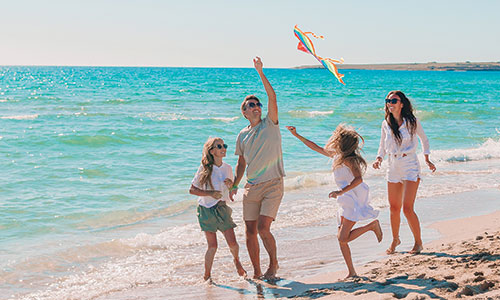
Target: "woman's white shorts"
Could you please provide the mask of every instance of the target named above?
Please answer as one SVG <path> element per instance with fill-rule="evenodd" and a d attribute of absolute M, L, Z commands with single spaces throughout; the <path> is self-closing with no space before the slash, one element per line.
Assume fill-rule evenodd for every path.
<path fill-rule="evenodd" d="M 412 181 L 416 182 L 420 176 L 420 164 L 417 157 L 416 153 L 412 153 L 408 154 L 401 154 L 395 155 L 393 154 L 389 154 L 387 173 L 387 181 L 393 183 L 401 183 L 405 180 Z"/>

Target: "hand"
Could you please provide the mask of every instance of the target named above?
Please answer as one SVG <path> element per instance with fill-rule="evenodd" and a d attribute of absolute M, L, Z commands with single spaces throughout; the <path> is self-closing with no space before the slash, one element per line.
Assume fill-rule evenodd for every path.
<path fill-rule="evenodd" d="M 381 165 L 382 161 L 382 159 L 383 158 L 377 157 L 376 161 L 372 164 L 374 165 L 372 165 L 374 169 L 379 169 Z"/>
<path fill-rule="evenodd" d="M 333 192 L 329 193 L 329 198 L 336 198 L 344 193 L 341 191 L 331 191 Z"/>
<path fill-rule="evenodd" d="M 224 180 L 224 183 L 228 189 L 232 189 L 231 188 L 233 185 L 233 181 L 231 179 L 227 178 Z"/>
<path fill-rule="evenodd" d="M 234 189 L 230 190 L 229 195 L 230 200 L 234 202 L 234 195 L 236 195 L 236 194 L 238 190 L 238 189 L 236 186 Z"/>
<path fill-rule="evenodd" d="M 254 66 L 255 68 L 258 72 L 262 71 L 263 67 L 263 62 L 262 64 L 261 58 L 256 56 L 257 57 L 253 59 Z"/>
<path fill-rule="evenodd" d="M 215 191 L 211 191 L 210 196 L 216 199 L 220 199 L 222 197 L 222 193 L 219 191 L 213 190 Z"/>
<path fill-rule="evenodd" d="M 296 129 L 296 127 L 292 126 L 284 126 L 294 135 L 296 135 L 297 134 Z"/>
<path fill-rule="evenodd" d="M 434 164 L 429 160 L 427 160 L 426 163 L 431 171 L 434 172 L 436 171 L 436 168 Z"/>

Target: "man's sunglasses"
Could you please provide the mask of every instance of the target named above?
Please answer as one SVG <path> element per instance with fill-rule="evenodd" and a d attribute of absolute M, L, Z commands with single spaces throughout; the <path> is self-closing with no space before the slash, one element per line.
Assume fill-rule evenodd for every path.
<path fill-rule="evenodd" d="M 385 99 L 386 104 L 392 103 L 390 104 L 395 104 L 400 100 L 396 98 L 389 99 L 388 97 L 387 99 Z"/>
<path fill-rule="evenodd" d="M 255 108 L 253 107 L 257 106 L 261 108 L 264 106 L 259 102 L 254 103 L 256 102 L 250 102 L 246 104 L 248 105 L 247 106 L 250 108 Z"/>
<path fill-rule="evenodd" d="M 222 149 L 222 148 L 227 149 L 228 147 L 228 145 L 226 144 L 220 145 L 222 144 L 216 144 L 218 145 L 214 145 L 213 148 Z"/>

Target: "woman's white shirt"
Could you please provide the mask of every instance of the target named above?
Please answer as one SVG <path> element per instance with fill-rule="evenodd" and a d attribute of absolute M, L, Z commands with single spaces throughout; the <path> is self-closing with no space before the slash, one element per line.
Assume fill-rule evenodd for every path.
<path fill-rule="evenodd" d="M 229 195 L 229 191 L 227 187 L 224 183 L 224 180 L 227 178 L 234 180 L 231 166 L 223 162 L 220 168 L 213 164 L 213 168 L 211 178 L 213 189 L 221 192 L 223 196 L 219 199 L 216 199 L 210 196 L 200 196 L 198 199 L 198 204 L 205 207 L 209 208 L 215 205 L 220 201 L 226 201 L 230 200 Z M 200 182 L 200 177 L 203 170 L 203 166 L 200 166 L 192 181 L 192 185 L 200 189 L 205 190 L 213 190 L 207 183 L 204 187 Z"/>
<path fill-rule="evenodd" d="M 419 120 L 417 118 L 416 123 L 416 129 L 415 134 L 411 136 L 406 125 L 406 121 L 405 119 L 399 129 L 402 138 L 402 142 L 398 145 L 390 127 L 387 121 L 385 120 L 382 122 L 380 143 L 377 156 L 383 158 L 387 154 L 397 154 L 395 155 L 415 153 L 417 149 L 418 145 L 418 141 L 417 136 L 419 137 L 422 145 L 423 153 L 426 154 L 430 154 L 429 140 L 425 134 Z"/>

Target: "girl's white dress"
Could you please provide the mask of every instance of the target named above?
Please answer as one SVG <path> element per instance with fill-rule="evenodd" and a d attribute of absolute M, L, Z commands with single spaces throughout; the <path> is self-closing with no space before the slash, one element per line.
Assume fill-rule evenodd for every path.
<path fill-rule="evenodd" d="M 339 205 L 339 209 L 337 213 L 337 221 L 340 227 L 341 221 L 341 216 L 351 221 L 357 222 L 363 220 L 375 218 L 377 217 L 379 212 L 375 210 L 370 206 L 369 191 L 369 186 L 363 182 L 362 183 L 337 198 L 337 201 Z M 333 170 L 334 179 L 338 187 L 341 189 L 350 184 L 355 179 L 350 168 L 343 164 Z"/>

